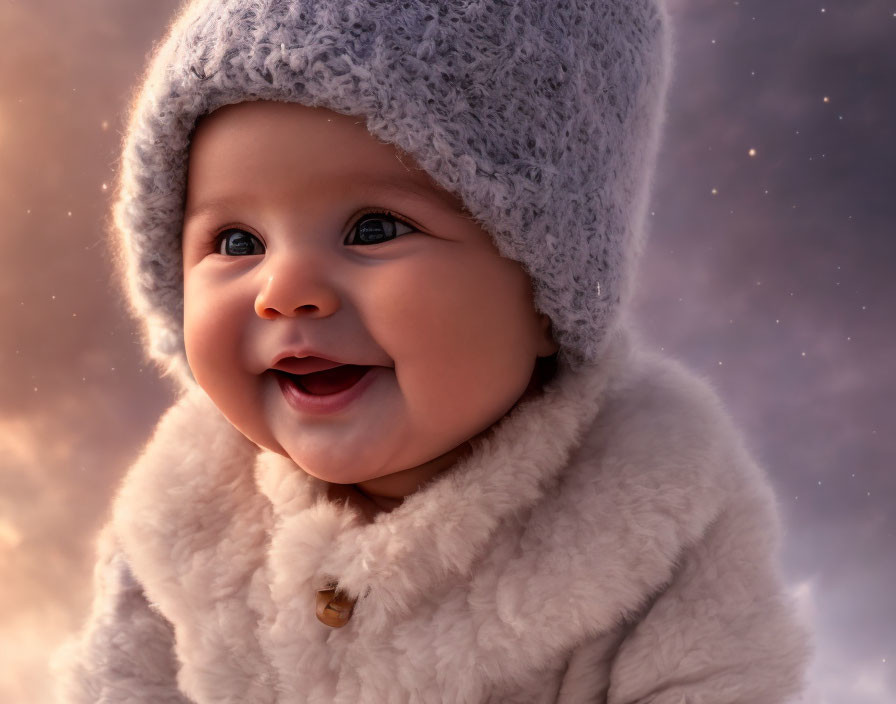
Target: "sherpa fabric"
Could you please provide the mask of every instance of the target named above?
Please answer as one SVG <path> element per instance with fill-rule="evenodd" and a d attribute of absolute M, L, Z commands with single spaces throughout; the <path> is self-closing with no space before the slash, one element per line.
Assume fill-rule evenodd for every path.
<path fill-rule="evenodd" d="M 642 350 L 620 326 L 600 364 L 574 373 L 564 365 L 540 396 L 524 401 L 475 444 L 471 456 L 368 524 L 353 508 L 327 501 L 324 482 L 304 474 L 286 457 L 258 449 L 227 422 L 199 389 L 185 394 L 167 413 L 117 496 L 111 524 L 103 535 L 93 615 L 82 636 L 61 652 L 56 667 L 62 703 L 281 704 L 516 704 L 782 704 L 801 689 L 809 651 L 808 634 L 777 574 L 780 524 L 766 474 L 753 462 L 712 389 L 677 363 Z M 350 622 L 333 630 L 315 619 L 315 592 L 333 578 L 357 603 Z"/>
<path fill-rule="evenodd" d="M 182 271 L 180 243 L 189 142 L 197 118 L 224 105 L 251 100 L 276 100 L 306 104 L 365 118 L 369 133 L 408 152 L 439 185 L 460 197 L 470 214 L 492 237 L 501 255 L 521 263 L 532 278 L 535 307 L 551 317 L 556 341 L 572 366 L 596 359 L 630 294 L 627 281 L 643 244 L 648 194 L 664 115 L 663 108 L 672 59 L 671 27 L 662 0 L 467 0 L 459 3 L 429 0 L 199 0 L 185 6 L 156 52 L 133 102 L 123 148 L 114 217 L 131 305 L 143 324 L 148 353 L 178 380 L 192 381 L 183 346 Z"/>

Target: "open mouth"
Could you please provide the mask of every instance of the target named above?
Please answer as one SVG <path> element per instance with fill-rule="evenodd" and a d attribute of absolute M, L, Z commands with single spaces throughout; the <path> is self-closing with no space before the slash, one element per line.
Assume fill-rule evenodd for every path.
<path fill-rule="evenodd" d="M 359 381 L 371 368 L 370 366 L 352 365 L 345 364 L 330 369 L 306 374 L 294 374 L 278 370 L 272 370 L 277 374 L 287 379 L 303 392 L 312 395 L 329 395 L 338 393 L 351 387 Z"/>

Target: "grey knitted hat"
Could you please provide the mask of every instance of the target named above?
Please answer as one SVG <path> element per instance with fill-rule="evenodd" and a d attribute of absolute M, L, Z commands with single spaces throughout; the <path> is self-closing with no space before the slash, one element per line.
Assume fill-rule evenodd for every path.
<path fill-rule="evenodd" d="M 189 143 L 198 118 L 224 105 L 254 100 L 275 100 L 305 104 L 365 118 L 369 133 L 410 153 L 435 182 L 459 197 L 479 225 L 489 233 L 501 255 L 521 263 L 532 278 L 535 307 L 550 316 L 561 354 L 572 368 L 598 360 L 631 292 L 635 263 L 643 246 L 647 203 L 661 132 L 671 59 L 672 31 L 663 0 L 197 0 L 182 7 L 163 42 L 157 46 L 131 106 L 113 212 L 118 255 L 133 312 L 144 321 L 145 344 L 151 357 L 184 384 L 192 381 L 183 343 L 183 275 L 180 246 Z"/>

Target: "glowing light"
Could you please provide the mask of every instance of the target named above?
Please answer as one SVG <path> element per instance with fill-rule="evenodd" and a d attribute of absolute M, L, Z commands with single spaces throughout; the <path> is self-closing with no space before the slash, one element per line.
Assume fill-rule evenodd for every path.
<path fill-rule="evenodd" d="M 11 523 L 4 519 L 0 519 L 0 549 L 15 549 L 22 542 L 23 538 L 21 534 Z"/>

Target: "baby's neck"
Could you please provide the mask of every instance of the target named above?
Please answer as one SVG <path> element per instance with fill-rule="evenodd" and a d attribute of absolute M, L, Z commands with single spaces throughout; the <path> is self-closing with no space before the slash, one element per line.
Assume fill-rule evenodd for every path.
<path fill-rule="evenodd" d="M 372 522 L 378 514 L 390 512 L 402 503 L 403 499 L 390 499 L 381 497 L 371 496 L 364 493 L 355 485 L 327 484 L 327 499 L 332 503 L 339 503 L 344 502 L 358 510 L 368 523 Z"/>
<path fill-rule="evenodd" d="M 353 488 L 365 499 L 375 505 L 378 512 L 390 512 L 399 506 L 403 503 L 404 497 L 399 497 L 387 496 L 369 493 L 362 488 L 361 485 L 352 485 Z"/>

